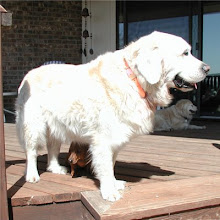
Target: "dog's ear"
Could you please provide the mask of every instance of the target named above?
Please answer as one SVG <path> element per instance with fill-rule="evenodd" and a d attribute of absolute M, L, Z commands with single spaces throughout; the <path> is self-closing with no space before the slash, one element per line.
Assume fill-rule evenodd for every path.
<path fill-rule="evenodd" d="M 145 50 L 142 48 L 137 52 L 138 54 L 136 58 L 136 67 L 139 73 L 144 76 L 147 81 L 151 84 L 155 84 L 155 83 L 159 82 L 160 78 L 162 74 L 163 69 L 162 64 L 162 59 L 159 53 L 159 49 L 157 47 L 153 47 L 155 48 Z"/>

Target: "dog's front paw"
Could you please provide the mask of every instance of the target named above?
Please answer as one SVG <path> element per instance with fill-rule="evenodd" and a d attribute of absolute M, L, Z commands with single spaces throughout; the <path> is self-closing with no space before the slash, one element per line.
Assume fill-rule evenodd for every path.
<path fill-rule="evenodd" d="M 67 168 L 63 166 L 57 165 L 52 165 L 48 167 L 47 170 L 48 171 L 49 171 L 56 174 L 66 174 L 67 172 Z"/>
<path fill-rule="evenodd" d="M 205 129 L 206 129 L 206 126 L 197 126 L 196 129 L 202 129 L 200 130 Z"/>
<path fill-rule="evenodd" d="M 103 198 L 103 199 L 113 202 L 118 200 L 122 197 L 118 190 L 114 188 L 114 187 L 110 189 L 111 188 L 101 187 L 101 194 Z"/>
<path fill-rule="evenodd" d="M 125 185 L 125 182 L 123 181 L 119 181 L 115 179 L 108 179 L 108 180 L 100 182 L 100 188 L 101 194 L 103 198 L 103 199 L 114 202 L 115 201 L 119 200 L 122 196 L 119 191 L 119 190 L 124 189 Z"/>
<path fill-rule="evenodd" d="M 40 176 L 39 176 L 38 172 L 34 173 L 31 173 L 33 174 L 27 173 L 26 176 L 26 181 L 32 183 L 36 183 L 40 180 Z"/>
<path fill-rule="evenodd" d="M 124 190 L 125 188 L 126 181 L 120 180 L 115 180 L 115 186 L 117 190 Z"/>

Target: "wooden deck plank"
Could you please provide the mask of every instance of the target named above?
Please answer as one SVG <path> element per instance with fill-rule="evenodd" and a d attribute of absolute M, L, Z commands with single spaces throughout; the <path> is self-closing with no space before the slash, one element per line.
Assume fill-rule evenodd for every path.
<path fill-rule="evenodd" d="M 37 192 L 41 192 L 51 194 L 53 199 L 53 202 L 62 202 L 69 201 L 80 200 L 80 192 L 86 189 L 78 187 L 71 187 L 63 184 L 61 188 L 60 185 L 52 181 L 46 181 L 42 179 L 38 183 L 34 184 L 28 183 L 25 180 L 25 178 L 15 174 L 16 173 L 6 173 L 9 178 L 8 184 L 14 184 L 15 186 L 20 187 L 19 191 L 23 191 L 24 190 L 29 189 L 33 190 Z"/>
<path fill-rule="evenodd" d="M 13 215 L 13 220 L 25 220 L 23 219 L 30 220 L 62 220 L 60 219 L 67 220 L 95 220 L 93 217 L 83 205 L 80 201 L 74 201 L 76 202 L 56 203 L 48 204 L 44 206 L 29 206 L 17 207 L 13 207 L 13 211 L 14 217 Z"/>
<path fill-rule="evenodd" d="M 124 198 L 114 203 L 107 203 L 102 199 L 99 190 L 99 182 L 93 178 L 82 177 L 78 178 L 72 178 L 70 174 L 64 175 L 53 174 L 46 171 L 47 163 L 47 152 L 46 148 L 39 152 L 38 161 L 38 167 L 41 179 L 39 183 L 35 184 L 26 183 L 24 179 L 25 165 L 26 160 L 24 151 L 21 147 L 18 141 L 14 124 L 5 124 L 6 160 L 8 187 L 8 196 L 11 200 L 13 208 L 22 208 L 21 205 L 34 205 L 64 202 L 78 201 L 82 200 L 84 204 L 97 219 L 137 219 L 141 217 L 147 218 L 150 214 L 157 215 L 165 215 L 170 212 L 180 212 L 189 210 L 191 208 L 211 206 L 219 203 L 219 190 L 216 185 L 219 184 L 220 166 L 220 138 L 216 132 L 218 129 L 218 123 L 211 123 L 205 131 L 164 132 L 166 133 L 161 132 L 150 135 L 141 136 L 131 141 L 119 154 L 115 169 L 116 177 L 128 181 L 126 189 L 124 193 Z M 69 149 L 69 145 L 62 145 L 61 150 L 60 161 L 63 166 Z M 181 194 L 180 189 L 185 189 L 184 195 Z"/>
<path fill-rule="evenodd" d="M 217 172 L 211 172 L 206 171 L 194 170 L 179 168 L 165 166 L 161 166 L 160 169 L 160 171 L 156 171 L 154 168 L 150 168 L 147 170 L 148 168 L 143 168 L 145 167 L 140 168 L 130 167 L 131 166 L 126 167 L 126 165 L 122 166 L 116 166 L 115 169 L 115 173 L 118 174 L 124 174 L 138 177 L 156 179 L 161 179 L 161 181 L 165 180 L 166 179 L 178 179 L 190 177 L 195 177 L 199 176 L 212 175 L 216 174 Z M 147 163 L 146 165 L 142 165 L 148 167 L 150 166 Z"/>
<path fill-rule="evenodd" d="M 197 165 L 200 166 L 214 166 L 212 167 L 218 166 L 219 168 L 219 160 L 218 162 L 217 158 L 212 160 L 205 160 L 205 158 L 200 158 L 199 156 L 197 157 L 195 156 L 191 158 L 192 157 L 187 157 L 175 155 L 168 155 L 150 154 L 144 154 L 139 152 L 135 152 L 135 155 L 139 160 L 144 161 L 149 161 L 153 160 L 160 161 L 170 161 L 175 163 L 179 163 L 181 162 L 191 164 L 195 166 Z M 129 158 L 132 157 L 130 152 L 125 151 L 120 154 L 119 155 L 119 159 L 117 160 L 121 159 L 120 155 L 126 156 L 127 159 L 131 159 Z"/>
<path fill-rule="evenodd" d="M 148 184 L 141 184 L 138 186 L 131 186 L 125 190 L 122 199 L 114 203 L 104 202 L 99 203 L 96 201 L 100 201 L 100 192 L 82 192 L 83 201 L 87 207 L 96 218 L 105 220 L 116 219 L 126 220 L 127 219 L 137 219 L 148 218 L 161 215 L 174 213 L 187 210 L 202 208 L 209 206 L 220 205 L 220 175 L 215 175 L 213 176 L 192 178 L 188 179 L 154 183 Z"/>
<path fill-rule="evenodd" d="M 146 150 L 152 153 L 162 154 L 166 153 L 168 154 L 172 153 L 173 154 L 175 153 L 184 154 L 188 156 L 196 154 L 196 155 L 207 156 L 207 153 L 209 153 L 209 156 L 212 158 L 216 157 L 216 153 L 218 153 L 219 149 L 218 149 L 211 143 L 205 143 L 201 144 L 195 143 L 191 143 L 190 146 L 186 146 L 182 147 L 177 144 L 167 145 L 169 146 L 163 147 L 165 146 L 160 146 L 160 144 L 156 143 L 155 142 L 153 147 L 152 144 L 146 143 L 147 141 L 146 139 L 146 142 L 137 144 L 138 143 L 131 144 L 131 143 L 126 146 L 126 151 L 137 151 L 137 147 L 140 153 L 141 152 L 146 152 Z M 220 140 L 219 143 L 220 145 Z"/>
<path fill-rule="evenodd" d="M 87 190 L 97 189 L 98 183 L 98 181 L 94 179 L 90 178 L 81 177 L 77 178 L 72 178 L 70 174 L 69 173 L 65 175 L 55 174 L 46 171 L 46 163 L 45 163 L 38 161 L 38 169 L 40 172 L 40 174 L 41 180 L 52 181 L 55 183 L 65 186 L 77 187 L 77 186 Z M 9 159 L 7 162 L 7 172 L 21 175 L 24 175 L 25 169 L 25 160 L 14 160 L 14 157 L 8 157 Z"/>
<path fill-rule="evenodd" d="M 24 176 L 18 175 L 14 172 L 11 173 L 10 170 L 7 174 L 8 179 L 8 183 L 13 186 L 9 189 L 7 190 L 12 190 L 12 188 L 16 187 L 16 189 L 19 194 L 19 196 L 26 193 L 26 191 L 30 191 L 28 190 L 34 191 L 31 196 L 36 195 L 34 194 L 39 194 L 43 193 L 51 195 L 52 202 L 62 202 L 80 200 L 81 197 L 80 192 L 85 189 L 81 187 L 74 187 L 68 186 L 63 184 L 61 188 L 60 185 L 52 181 L 46 181 L 42 179 L 37 183 L 34 184 L 26 182 Z M 14 205 L 14 200 L 16 196 L 16 202 L 18 202 L 18 199 L 16 194 L 11 194 L 12 205 Z M 32 205 L 30 199 L 26 205 Z M 21 205 L 24 205 L 24 204 L 23 200 Z M 27 195 L 25 198 L 27 199 Z M 41 204 L 40 201 L 39 204 Z M 18 170 L 17 168 L 16 171 Z"/>
<path fill-rule="evenodd" d="M 137 142 L 139 139 L 136 139 L 137 141 L 129 143 L 126 147 L 125 150 L 129 152 L 136 152 L 138 148 L 138 152 L 142 153 L 146 153 L 149 152 L 153 154 L 155 153 L 158 154 L 165 154 L 176 153 L 181 155 L 181 154 L 189 156 L 192 154 L 193 155 L 206 156 L 207 153 L 210 153 L 211 158 L 216 157 L 216 153 L 220 150 L 219 149 L 215 147 L 213 142 L 209 143 L 200 143 L 196 142 L 184 143 L 183 142 L 177 143 L 173 142 L 172 144 L 165 141 L 162 144 L 156 140 L 152 139 L 148 140 L 146 135 L 144 142 L 138 143 Z M 218 143 L 220 144 L 220 141 L 214 141 Z M 159 139 L 162 137 L 158 137 Z"/>
<path fill-rule="evenodd" d="M 13 185 L 8 183 L 7 185 L 8 191 L 8 198 L 10 198 L 12 207 L 13 206 L 18 206 L 35 205 L 52 203 L 53 201 L 53 199 L 51 195 L 47 193 L 42 192 L 38 192 L 34 190 L 28 189 L 20 190 L 20 187 L 13 184 Z"/>
<path fill-rule="evenodd" d="M 87 190 L 97 190 L 97 182 L 91 179 L 81 178 L 73 178 L 69 175 L 64 175 L 54 174 L 47 172 L 40 175 L 41 179 L 38 183 L 33 184 L 25 182 L 24 176 L 25 166 L 18 166 L 12 165 L 7 168 L 8 183 L 17 187 L 20 187 L 18 191 L 25 191 L 29 189 L 36 192 L 36 193 L 40 192 L 44 192 L 48 194 L 51 194 L 53 202 L 62 202 L 80 200 L 81 196 L 80 192 Z M 12 201 L 12 205 L 14 205 L 13 201 L 14 195 L 11 197 Z M 16 204 L 18 203 L 18 199 L 16 197 Z M 22 200 L 22 206 L 24 203 Z M 28 203 L 30 206 L 30 201 Z"/>
<path fill-rule="evenodd" d="M 10 195 L 12 206 L 19 205 L 19 197 L 21 200 L 21 205 L 27 205 L 40 204 L 46 200 L 41 200 L 40 199 L 37 204 L 37 198 L 35 200 L 31 200 L 32 195 L 44 195 L 44 193 L 50 195 L 50 201 L 55 202 L 62 202 L 80 200 L 81 198 L 81 192 L 87 190 L 96 190 L 98 189 L 93 180 L 88 182 L 86 179 L 81 178 L 77 178 L 76 182 L 71 176 L 63 175 L 57 175 L 47 172 L 45 172 L 43 176 L 41 174 L 41 180 L 37 183 L 34 184 L 26 182 L 23 175 L 24 171 L 24 167 L 10 166 L 7 170 L 8 184 L 10 184 L 10 188 L 8 188 L 9 191 L 13 190 L 14 186 L 16 189 L 16 194 L 9 193 Z M 33 192 L 31 194 L 25 192 Z M 26 195 L 24 200 L 23 195 Z M 55 177 L 56 181 L 53 181 Z M 25 204 L 25 200 L 27 203 Z M 29 200 L 28 198 L 29 195 Z"/>

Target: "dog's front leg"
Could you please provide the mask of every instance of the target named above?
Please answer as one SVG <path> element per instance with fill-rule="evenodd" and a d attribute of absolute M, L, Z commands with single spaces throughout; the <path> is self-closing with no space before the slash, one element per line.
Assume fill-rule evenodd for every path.
<path fill-rule="evenodd" d="M 194 125 L 190 125 L 189 124 L 188 129 L 206 129 L 206 126 L 200 126 Z"/>
<path fill-rule="evenodd" d="M 119 190 L 124 189 L 125 182 L 121 181 L 117 181 L 114 176 L 113 163 L 113 153 L 111 148 L 110 147 L 98 146 L 91 146 L 92 158 L 92 166 L 96 175 L 100 182 L 100 189 L 103 199 L 110 201 L 115 201 L 120 199 L 121 197 Z"/>
<path fill-rule="evenodd" d="M 115 187 L 119 190 L 123 190 L 125 187 L 126 181 L 120 180 L 116 180 L 115 178 Z M 117 156 L 119 152 L 117 151 L 115 151 L 113 155 L 113 171 L 114 169 L 114 168 L 116 161 Z"/>
<path fill-rule="evenodd" d="M 73 178 L 75 173 L 76 167 L 76 165 L 71 163 L 70 165 L 71 167 L 71 175 Z"/>

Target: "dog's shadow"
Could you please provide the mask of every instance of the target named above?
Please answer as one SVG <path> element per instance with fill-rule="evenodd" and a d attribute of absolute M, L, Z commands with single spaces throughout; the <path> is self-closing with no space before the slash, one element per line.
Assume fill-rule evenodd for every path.
<path fill-rule="evenodd" d="M 118 176 L 120 180 L 121 178 L 129 182 L 138 182 L 142 179 L 151 179 L 153 175 L 154 176 L 168 176 L 173 175 L 176 173 L 171 171 L 162 169 L 160 167 L 151 165 L 152 164 L 147 163 L 129 162 L 125 162 L 117 161 L 115 167 L 115 173 L 117 178 Z"/>
<path fill-rule="evenodd" d="M 151 179 L 152 176 L 168 176 L 173 175 L 176 173 L 171 171 L 162 169 L 158 166 L 154 166 L 148 163 L 130 162 L 117 161 L 115 165 L 115 174 L 117 179 L 120 179 L 125 180 L 129 182 L 140 182 L 143 178 L 147 179 Z M 70 172 L 70 168 L 71 167 L 67 166 L 66 157 L 67 159 L 67 153 L 60 153 L 59 157 L 59 161 L 62 166 L 66 166 L 68 167 Z M 82 175 L 77 176 L 79 177 L 73 177 L 76 178 L 81 177 L 85 177 L 90 178 L 95 180 L 95 178 L 91 170 L 91 173 L 85 173 L 85 170 L 82 170 Z M 47 159 L 47 155 L 42 155 L 38 160 L 40 161 L 44 161 L 44 163 Z M 43 169 L 46 170 L 46 167 Z M 96 180 L 96 184 L 98 184 Z"/>
<path fill-rule="evenodd" d="M 115 175 L 117 179 L 125 180 L 128 182 L 140 182 L 143 178 L 147 179 L 151 179 L 152 176 L 168 176 L 173 175 L 176 173 L 171 171 L 162 169 L 158 166 L 154 166 L 148 163 L 128 162 L 117 161 L 115 165 Z M 59 158 L 60 160 L 60 164 L 62 165 L 66 165 L 66 163 L 67 153 L 61 153 Z M 95 179 L 93 174 L 89 173 L 85 174 L 84 170 L 81 176 L 94 179 Z"/>
<path fill-rule="evenodd" d="M 215 143 L 211 144 L 218 149 L 220 150 L 220 144 Z"/>
<path fill-rule="evenodd" d="M 160 167 L 151 165 L 152 164 L 145 163 L 131 162 L 127 162 L 117 161 L 115 165 L 115 175 L 117 179 L 126 180 L 124 181 L 131 182 L 140 182 L 143 178 L 146 179 L 151 179 L 152 176 L 167 176 L 174 175 L 175 173 L 171 171 L 162 169 Z M 42 155 L 38 156 L 38 170 L 40 175 L 45 172 L 46 172 L 47 164 L 47 154 Z M 12 197 L 25 183 L 26 182 L 24 176 L 22 176 L 15 184 L 15 185 L 20 187 L 13 187 L 13 186 L 8 190 L 8 194 Z M 6 168 L 10 167 L 11 165 L 24 164 L 25 164 L 26 160 L 16 160 L 12 161 L 6 161 Z M 59 161 L 62 166 L 67 166 L 66 160 L 67 156 L 67 153 L 60 153 L 59 157 Z M 97 181 L 92 173 L 86 173 L 88 174 L 83 173 L 82 177 L 89 178 L 94 180 L 96 186 L 99 187 L 99 181 Z M 79 177 L 74 177 L 77 178 Z"/>

